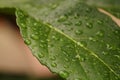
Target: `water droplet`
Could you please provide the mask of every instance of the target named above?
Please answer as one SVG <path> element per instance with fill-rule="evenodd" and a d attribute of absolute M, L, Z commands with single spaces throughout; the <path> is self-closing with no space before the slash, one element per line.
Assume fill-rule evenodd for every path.
<path fill-rule="evenodd" d="M 106 44 L 107 49 L 110 50 L 113 48 L 110 44 Z"/>
<path fill-rule="evenodd" d="M 80 21 L 79 21 L 74 24 L 77 26 L 81 26 L 82 22 Z"/>
<path fill-rule="evenodd" d="M 104 36 L 104 31 L 101 30 L 97 32 L 96 35 L 102 37 Z"/>
<path fill-rule="evenodd" d="M 78 45 L 81 45 L 81 42 L 77 42 Z"/>
<path fill-rule="evenodd" d="M 75 62 L 76 60 L 77 59 L 72 59 L 72 62 Z"/>
<path fill-rule="evenodd" d="M 70 67 L 68 65 L 64 65 L 64 68 L 68 69 Z"/>
<path fill-rule="evenodd" d="M 80 35 L 83 34 L 83 31 L 79 30 L 76 30 L 75 33 L 76 35 Z"/>
<path fill-rule="evenodd" d="M 50 8 L 53 9 L 57 8 L 58 5 L 56 4 L 50 4 Z"/>
<path fill-rule="evenodd" d="M 40 52 L 39 51 L 38 56 L 39 58 L 43 58 L 44 56 L 44 54 Z"/>
<path fill-rule="evenodd" d="M 55 59 L 56 61 L 56 57 L 54 56 L 53 55 L 50 59 L 54 61 Z"/>
<path fill-rule="evenodd" d="M 67 20 L 67 16 L 63 15 L 59 17 L 58 22 L 63 22 Z"/>
<path fill-rule="evenodd" d="M 103 21 L 101 20 L 97 20 L 98 25 L 99 24 L 103 24 Z"/>
<path fill-rule="evenodd" d="M 28 39 L 25 39 L 24 42 L 25 44 L 30 45 L 31 43 L 32 42 Z"/>
<path fill-rule="evenodd" d="M 53 67 L 57 67 L 57 64 L 54 62 L 52 62 L 51 65 Z"/>
<path fill-rule="evenodd" d="M 103 56 L 104 55 L 107 55 L 108 53 L 104 51 L 102 51 Z"/>
<path fill-rule="evenodd" d="M 62 51 L 64 55 L 68 56 L 67 52 L 64 50 Z"/>
<path fill-rule="evenodd" d="M 42 44 L 38 45 L 43 48 L 45 46 Z"/>
<path fill-rule="evenodd" d="M 27 26 L 23 23 L 20 24 L 22 28 L 27 29 Z"/>
<path fill-rule="evenodd" d="M 80 55 L 78 54 L 74 57 L 80 59 Z"/>
<path fill-rule="evenodd" d="M 59 39 L 55 36 L 52 36 L 52 39 L 57 40 Z"/>
<path fill-rule="evenodd" d="M 33 35 L 32 33 L 31 38 L 35 40 L 39 39 L 39 36 L 38 36 L 34 34 Z"/>
<path fill-rule="evenodd" d="M 81 62 L 85 61 L 84 57 L 83 59 L 78 53 L 75 57 L 76 58 Z"/>
<path fill-rule="evenodd" d="M 67 71 L 60 71 L 59 74 L 61 77 L 66 78 L 70 75 L 69 74 Z"/>
<path fill-rule="evenodd" d="M 94 38 L 92 37 L 89 37 L 89 40 L 94 42 L 98 41 Z"/>
<path fill-rule="evenodd" d="M 64 58 L 66 59 L 64 60 L 68 62 L 69 61 L 68 58 Z"/>
<path fill-rule="evenodd" d="M 120 56 L 118 55 L 113 55 L 117 58 L 120 59 Z"/>
<path fill-rule="evenodd" d="M 33 23 L 34 26 L 38 26 L 37 25 L 36 21 L 35 23 Z"/>
<path fill-rule="evenodd" d="M 92 23 L 86 23 L 86 27 L 90 29 L 94 28 L 93 27 Z"/>
<path fill-rule="evenodd" d="M 120 34 L 120 30 L 115 30 L 114 33 L 116 35 Z"/>

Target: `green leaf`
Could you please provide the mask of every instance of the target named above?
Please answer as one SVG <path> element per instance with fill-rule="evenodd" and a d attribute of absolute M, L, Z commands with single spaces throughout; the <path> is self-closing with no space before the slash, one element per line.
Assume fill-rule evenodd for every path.
<path fill-rule="evenodd" d="M 120 5 L 119 6 L 120 0 L 84 0 L 84 2 L 88 4 L 93 6 L 106 7 L 119 7 Z"/>
<path fill-rule="evenodd" d="M 117 24 L 114 23 L 111 18 L 103 14 L 98 11 L 97 7 L 88 4 L 81 0 L 40 0 L 32 1 L 32 0 L 18 6 L 17 8 L 18 8 L 16 12 L 17 19 L 17 23 L 20 28 L 22 36 L 23 36 L 25 42 L 33 52 L 33 55 L 35 55 L 41 63 L 49 67 L 49 69 L 53 72 L 57 73 L 62 77 L 68 80 L 119 80 L 120 78 L 120 29 Z M 108 0 L 105 2 L 107 3 Z"/>
<path fill-rule="evenodd" d="M 110 8 L 104 8 L 104 9 L 113 15 L 120 19 L 120 8 L 116 8 L 112 7 Z"/>
<path fill-rule="evenodd" d="M 85 0 L 84 2 L 88 4 L 89 5 L 93 6 L 97 6 L 98 8 L 102 8 L 106 10 L 112 14 L 113 15 L 119 18 L 120 18 L 120 0 Z"/>
<path fill-rule="evenodd" d="M 13 1 L 7 0 L 0 0 L 0 8 L 7 8 L 5 7 L 9 8 L 13 8 L 20 5 L 24 5 L 25 1 L 26 2 L 30 0 L 11 0 Z"/>

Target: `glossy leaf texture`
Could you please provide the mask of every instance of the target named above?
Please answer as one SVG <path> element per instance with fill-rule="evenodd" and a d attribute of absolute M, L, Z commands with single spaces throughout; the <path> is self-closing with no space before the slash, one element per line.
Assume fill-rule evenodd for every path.
<path fill-rule="evenodd" d="M 97 6 L 98 8 L 102 8 L 106 10 L 112 14 L 113 15 L 117 17 L 118 18 L 120 18 L 120 0 L 85 0 L 83 1 L 89 5 L 93 6 Z"/>
<path fill-rule="evenodd" d="M 116 80 L 120 80 L 120 29 L 116 23 L 114 23 L 110 17 L 98 11 L 97 6 L 92 6 L 81 0 L 40 0 L 32 1 L 33 0 L 26 2 L 28 4 L 22 4 L 18 6 L 16 11 L 17 21 L 18 26 L 20 27 L 21 33 L 23 37 L 25 42 L 33 52 L 33 55 L 35 55 L 41 63 L 47 66 L 51 71 L 59 74 L 59 75 L 67 80 Z M 108 2 L 108 4 L 112 4 L 110 3 Z M 108 0 L 105 2 L 107 3 Z"/>

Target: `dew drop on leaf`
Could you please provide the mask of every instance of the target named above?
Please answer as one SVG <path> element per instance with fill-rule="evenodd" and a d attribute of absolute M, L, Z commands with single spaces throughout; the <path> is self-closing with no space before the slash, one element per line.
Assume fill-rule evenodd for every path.
<path fill-rule="evenodd" d="M 67 16 L 63 15 L 62 16 L 61 15 L 57 21 L 59 22 L 63 22 L 67 20 Z"/>
<path fill-rule="evenodd" d="M 51 9 L 53 9 L 57 8 L 58 4 L 49 4 Z"/>
<path fill-rule="evenodd" d="M 108 53 L 104 51 L 102 51 L 103 56 L 104 55 L 107 55 Z"/>
<path fill-rule="evenodd" d="M 103 24 L 103 21 L 101 20 L 97 20 L 98 25 L 99 24 Z"/>
<path fill-rule="evenodd" d="M 66 57 L 65 60 L 66 61 L 68 62 L 69 61 Z"/>
<path fill-rule="evenodd" d="M 67 65 L 62 66 L 67 69 L 70 67 Z"/>
<path fill-rule="evenodd" d="M 24 42 L 25 44 L 30 45 L 31 43 L 32 42 L 28 39 L 25 39 Z"/>
<path fill-rule="evenodd" d="M 35 40 L 39 39 L 39 36 L 34 34 L 32 34 L 31 37 L 34 41 Z"/>
<path fill-rule="evenodd" d="M 41 44 L 40 42 L 39 47 L 44 48 L 45 46 L 45 44 Z"/>
<path fill-rule="evenodd" d="M 75 62 L 76 60 L 77 59 L 72 59 L 72 62 Z"/>
<path fill-rule="evenodd" d="M 39 59 L 40 58 L 43 58 L 44 56 L 45 55 L 40 52 L 38 54 Z"/>
<path fill-rule="evenodd" d="M 98 31 L 96 34 L 97 36 L 102 37 L 104 36 L 104 32 L 102 31 Z"/>
<path fill-rule="evenodd" d="M 86 23 L 86 27 L 90 29 L 94 28 L 93 27 L 93 24 L 91 23 Z"/>
<path fill-rule="evenodd" d="M 80 55 L 78 54 L 74 57 L 80 59 Z"/>
<path fill-rule="evenodd" d="M 80 30 L 76 30 L 75 33 L 76 35 L 80 35 L 84 33 Z"/>
<path fill-rule="evenodd" d="M 116 35 L 120 34 L 120 31 L 119 30 L 115 30 L 114 33 Z"/>
<path fill-rule="evenodd" d="M 52 62 L 51 65 L 53 67 L 57 67 L 57 64 L 54 62 Z"/>
<path fill-rule="evenodd" d="M 34 26 L 38 26 L 37 25 L 36 21 L 35 23 L 33 23 Z"/>
<path fill-rule="evenodd" d="M 65 56 L 69 56 L 68 55 L 66 51 L 62 51 Z M 67 60 L 66 59 L 66 61 L 67 61 Z"/>
<path fill-rule="evenodd" d="M 60 71 L 59 74 L 61 77 L 66 78 L 70 75 L 69 74 L 67 71 Z"/>
<path fill-rule="evenodd" d="M 50 59 L 54 61 L 56 60 L 56 57 L 54 56 L 53 55 Z"/>
<path fill-rule="evenodd" d="M 85 61 L 85 59 L 78 54 L 74 57 L 76 58 L 81 62 Z"/>
<path fill-rule="evenodd" d="M 110 44 L 106 44 L 106 48 L 109 50 L 111 50 L 113 48 Z"/>
<path fill-rule="evenodd" d="M 80 21 L 78 21 L 74 24 L 77 26 L 81 26 L 82 22 Z"/>
<path fill-rule="evenodd" d="M 96 39 L 93 37 L 89 37 L 90 42 L 91 41 L 96 42 Z"/>
<path fill-rule="evenodd" d="M 52 36 L 52 39 L 57 40 L 59 39 L 55 36 Z"/>
<path fill-rule="evenodd" d="M 117 58 L 120 59 L 120 56 L 118 55 L 115 55 L 113 56 Z"/>
<path fill-rule="evenodd" d="M 22 28 L 27 29 L 27 26 L 23 23 L 20 24 Z"/>

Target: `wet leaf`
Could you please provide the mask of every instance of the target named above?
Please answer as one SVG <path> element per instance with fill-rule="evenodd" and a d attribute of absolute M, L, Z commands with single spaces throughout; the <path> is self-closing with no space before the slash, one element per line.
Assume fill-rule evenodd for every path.
<path fill-rule="evenodd" d="M 81 0 L 38 0 L 34 1 L 30 0 L 32 1 L 27 1 L 22 4 L 18 6 L 16 6 L 17 10 L 16 8 L 17 23 L 20 28 L 22 36 L 26 43 L 32 51 L 33 55 L 37 57 L 40 62 L 48 67 L 51 71 L 56 73 L 67 80 L 95 80 L 93 79 L 100 80 L 119 80 L 120 78 L 120 29 L 116 23 L 114 23 L 110 17 L 98 11 L 99 4 L 98 6 L 96 6 L 88 3 Z M 111 4 L 112 3 L 107 0 L 104 4 L 105 5 L 109 4 L 110 6 Z M 89 0 L 87 1 L 91 1 L 93 0 Z"/>

